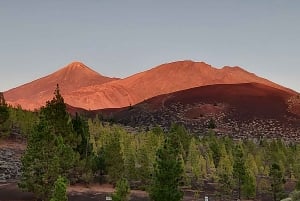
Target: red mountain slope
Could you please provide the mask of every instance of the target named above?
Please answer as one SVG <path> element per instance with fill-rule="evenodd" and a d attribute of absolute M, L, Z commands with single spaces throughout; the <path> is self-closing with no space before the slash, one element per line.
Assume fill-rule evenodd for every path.
<path fill-rule="evenodd" d="M 154 106 L 159 102 L 159 98 L 164 103 L 163 107 L 168 107 L 175 103 L 179 103 L 185 105 L 189 104 L 206 103 L 214 104 L 215 103 L 225 103 L 231 107 L 236 109 L 236 114 L 247 115 L 251 117 L 256 116 L 268 116 L 274 118 L 282 118 L 288 111 L 288 106 L 287 102 L 291 95 L 291 94 L 285 91 L 281 90 L 258 83 L 243 83 L 241 84 L 221 84 L 199 87 L 177 92 L 168 95 L 164 95 L 145 101 L 149 104 Z"/>
<path fill-rule="evenodd" d="M 288 100 L 293 96 L 290 93 L 285 91 L 257 83 L 243 83 L 239 84 L 220 84 L 204 86 L 189 89 L 162 95 L 154 97 L 133 106 L 132 112 L 139 110 L 143 110 L 146 112 L 154 112 L 159 111 L 164 108 L 168 108 L 176 103 L 185 106 L 189 105 L 192 110 L 198 108 L 198 106 L 194 107 L 190 105 L 194 105 L 217 104 L 221 103 L 235 109 L 234 115 L 246 115 L 252 118 L 254 116 L 258 117 L 259 116 L 263 117 L 266 116 L 277 119 L 282 117 L 289 112 Z M 123 108 L 121 113 L 128 114 L 128 108 Z M 120 113 L 117 110 L 116 113 Z M 198 113 L 199 116 L 202 113 Z"/>
<path fill-rule="evenodd" d="M 134 105 L 147 99 L 160 95 L 183 90 L 195 87 L 218 84 L 232 84 L 256 82 L 282 90 L 292 94 L 296 93 L 291 90 L 283 87 L 265 79 L 261 78 L 238 67 L 225 67 L 220 70 L 202 62 L 184 61 L 178 61 L 161 65 L 147 71 L 139 73 L 124 79 L 115 79 L 104 77 L 79 62 L 75 62 L 52 74 L 32 82 L 8 91 L 4 94 L 7 101 L 13 104 L 20 104 L 23 108 L 30 109 L 37 108 L 45 104 L 46 101 L 52 98 L 53 92 L 57 83 L 60 84 L 61 91 L 66 103 L 75 107 L 93 110 L 107 108 L 119 108 Z"/>
<path fill-rule="evenodd" d="M 89 109 L 116 108 L 125 107 L 130 105 L 134 105 L 145 100 L 159 95 L 196 87 L 201 86 L 217 84 L 228 84 L 247 83 L 254 82 L 259 83 L 279 89 L 283 90 L 289 93 L 294 94 L 292 90 L 283 87 L 268 80 L 261 78 L 238 67 L 225 67 L 221 69 L 217 69 L 203 62 L 182 61 L 170 63 L 161 65 L 147 71 L 139 73 L 124 79 L 111 82 L 101 85 L 96 85 L 89 87 L 83 87 L 69 94 L 69 98 L 74 101 L 73 106 Z"/>
<path fill-rule="evenodd" d="M 240 84 L 221 84 L 198 87 L 168 94 L 161 95 L 147 100 L 133 106 L 116 110 L 103 110 L 93 112 L 100 113 L 105 117 L 113 118 L 117 122 L 134 127 L 150 128 L 159 124 L 163 129 L 168 129 L 174 122 L 182 124 L 193 133 L 205 134 L 208 130 L 207 126 L 210 119 L 214 119 L 216 126 L 216 130 L 218 134 L 230 135 L 236 137 L 255 136 L 280 137 L 278 136 L 293 137 L 300 137 L 300 115 L 292 111 L 290 107 L 291 98 L 294 99 L 294 106 L 299 106 L 299 102 L 300 98 L 292 96 L 289 92 L 257 83 L 244 83 Z"/>
<path fill-rule="evenodd" d="M 65 99 L 67 98 L 67 94 L 81 87 L 84 87 L 102 84 L 112 81 L 117 79 L 103 76 L 81 63 L 79 62 L 73 62 L 61 69 L 52 74 L 23 85 L 5 92 L 4 94 L 7 102 L 13 105 L 21 105 L 25 109 L 31 109 L 29 110 L 37 109 L 45 104 L 45 102 L 53 97 L 53 93 L 57 83 L 60 85 L 61 92 Z M 66 100 L 67 103 L 72 104 L 72 100 Z"/>

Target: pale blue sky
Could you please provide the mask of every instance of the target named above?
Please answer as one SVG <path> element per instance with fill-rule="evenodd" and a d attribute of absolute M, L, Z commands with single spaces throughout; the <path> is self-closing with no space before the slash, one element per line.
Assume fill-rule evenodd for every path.
<path fill-rule="evenodd" d="M 142 0 L 55 0 L 49 1 L 35 0 L 0 0 L 0 91 L 15 87 L 53 72 L 73 61 L 81 61 L 103 75 L 118 77 L 124 77 L 153 67 L 163 63 L 179 60 L 188 60 L 203 61 L 219 68 L 226 65 L 233 66 L 240 66 L 249 71 L 300 92 L 300 1 L 290 0 L 202 0 L 154 0 L 150 1 Z"/>

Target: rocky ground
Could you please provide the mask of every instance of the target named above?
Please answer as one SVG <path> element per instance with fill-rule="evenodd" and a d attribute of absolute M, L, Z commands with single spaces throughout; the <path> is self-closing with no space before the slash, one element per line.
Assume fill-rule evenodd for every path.
<path fill-rule="evenodd" d="M 0 201 L 36 201 L 32 193 L 23 192 L 18 188 L 17 183 L 20 177 L 21 162 L 20 161 L 22 155 L 26 147 L 26 143 L 21 140 L 12 139 L 6 140 L 1 139 L 0 142 Z M 70 201 L 105 201 L 107 196 L 109 196 L 113 193 L 114 189 L 111 185 L 99 185 L 95 184 L 90 186 L 79 186 L 81 185 L 72 186 L 68 188 L 68 196 Z M 130 201 L 148 201 L 149 199 L 148 194 L 143 191 L 131 190 Z M 193 200 L 193 194 L 187 192 L 184 200 L 189 201 Z"/>
<path fill-rule="evenodd" d="M 85 187 L 73 186 L 69 187 L 68 191 L 68 195 L 69 201 L 103 201 L 107 200 L 107 197 L 111 195 L 114 189 L 110 186 L 104 185 L 92 185 L 94 186 Z M 16 183 L 7 183 L 5 184 L 0 184 L 0 201 L 36 201 L 32 193 L 23 192 L 18 188 Z M 147 193 L 143 191 L 132 190 L 130 196 L 130 201 L 148 201 L 150 200 Z M 186 191 L 184 198 L 184 201 L 192 201 L 201 200 L 200 198 L 196 199 L 194 197 L 195 193 Z M 213 201 L 212 199 L 209 200 Z"/>
<path fill-rule="evenodd" d="M 6 140 L 1 139 L 0 142 L 0 201 L 36 201 L 33 194 L 27 192 L 23 192 L 18 188 L 17 183 L 20 176 L 20 168 L 21 166 L 20 159 L 26 147 L 26 143 L 23 141 L 14 139 Z M 111 185 L 107 185 L 91 184 L 93 185 L 86 186 L 78 185 L 68 187 L 68 193 L 69 201 L 105 201 L 107 196 L 109 196 L 113 193 L 114 189 Z M 189 201 L 204 200 L 204 196 L 208 195 L 210 201 L 214 201 L 213 190 L 209 187 L 212 185 L 206 185 L 205 190 L 207 193 L 202 192 L 198 193 L 187 189 L 185 190 L 184 201 Z M 148 201 L 150 200 L 148 195 L 145 191 L 131 190 L 130 201 Z M 268 196 L 260 199 L 261 200 L 270 200 Z"/>
<path fill-rule="evenodd" d="M 24 142 L 11 140 L 0 141 L 0 184 L 13 182 L 19 179 L 20 175 L 21 164 L 20 160 L 21 156 L 24 151 L 25 147 L 26 146 Z"/>
<path fill-rule="evenodd" d="M 255 139 L 259 139 L 263 137 L 270 138 L 280 138 L 286 141 L 300 141 L 300 118 L 296 116 L 291 120 L 292 116 L 287 117 L 283 116 L 279 119 L 251 117 L 244 118 L 235 114 L 234 108 L 228 111 L 221 108 L 226 108 L 221 103 L 217 104 L 211 104 L 199 103 L 191 105 L 184 105 L 177 102 L 166 107 L 151 111 L 145 109 L 135 108 L 127 112 L 131 115 L 126 115 L 118 120 L 119 123 L 127 126 L 124 128 L 135 128 L 139 131 L 141 127 L 146 130 L 158 125 L 165 130 L 168 130 L 173 122 L 176 122 L 183 125 L 192 133 L 201 136 L 208 132 L 209 128 L 208 126 L 211 119 L 213 120 L 216 127 L 214 130 L 218 136 L 230 136 L 234 138 L 243 139 L 248 138 Z M 211 110 L 202 114 L 203 108 Z"/>
<path fill-rule="evenodd" d="M 89 187 L 81 188 L 76 188 L 72 187 L 70 188 L 68 193 L 69 201 L 105 201 L 107 196 L 110 196 L 113 191 L 113 188 L 109 188 L 106 186 L 97 186 L 97 188 L 87 188 Z M 7 183 L 5 184 L 0 184 L 0 201 L 35 201 L 33 194 L 25 192 L 20 191 L 18 188 L 16 183 Z M 132 191 L 130 198 L 131 201 L 145 201 L 149 200 L 146 193 L 145 192 L 139 191 Z"/>
<path fill-rule="evenodd" d="M 21 162 L 20 161 L 21 157 L 24 152 L 26 145 L 24 141 L 13 139 L 7 140 L 0 140 L 0 201 L 34 201 L 35 199 L 32 193 L 23 192 L 18 188 L 17 183 L 20 177 Z M 110 186 L 107 185 L 103 186 L 95 185 L 91 187 L 73 186 L 68 189 L 68 196 L 70 201 L 97 201 L 106 200 L 107 196 L 111 195 L 114 189 Z M 142 191 L 132 191 L 130 200 L 137 201 L 148 200 L 148 197 L 146 193 Z"/>

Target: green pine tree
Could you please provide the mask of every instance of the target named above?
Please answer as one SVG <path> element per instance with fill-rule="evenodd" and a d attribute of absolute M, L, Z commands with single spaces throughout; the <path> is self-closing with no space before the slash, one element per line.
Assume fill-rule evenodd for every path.
<path fill-rule="evenodd" d="M 127 180 L 123 178 L 119 179 L 116 185 L 116 190 L 114 194 L 112 196 L 112 200 L 115 201 L 127 201 L 129 200 L 130 188 Z"/>
<path fill-rule="evenodd" d="M 167 201 L 165 200 L 179 201 L 183 199 L 183 194 L 179 188 L 179 185 L 182 177 L 183 171 L 179 154 L 180 152 L 179 148 L 180 146 L 180 142 L 175 134 L 171 133 L 167 138 L 164 143 L 162 148 L 160 148 L 157 152 L 156 166 L 154 172 L 153 177 L 153 181 L 150 187 L 150 198 L 154 201 Z"/>
<path fill-rule="evenodd" d="M 52 100 L 46 102 L 46 106 L 41 108 L 41 112 L 46 118 L 50 125 L 52 125 L 52 129 L 55 134 L 58 135 L 62 136 L 66 144 L 70 145 L 73 149 L 76 149 L 80 141 L 80 136 L 77 135 L 74 131 L 71 118 L 67 111 L 66 106 L 64 99 L 60 93 L 59 85 L 58 84 L 54 92 L 54 96 Z"/>
<path fill-rule="evenodd" d="M 120 138 L 119 133 L 115 133 L 113 134 L 112 134 L 110 142 L 106 146 L 104 152 L 104 158 L 106 170 L 108 174 L 110 182 L 115 184 L 116 182 L 124 176 L 124 161 L 122 157 L 120 143 Z"/>
<path fill-rule="evenodd" d="M 243 196 L 247 198 L 248 199 L 250 199 L 255 198 L 256 194 L 256 179 L 254 174 L 253 174 L 248 168 L 245 175 L 244 185 L 243 183 L 242 188 Z"/>
<path fill-rule="evenodd" d="M 1 91 L 0 93 L 0 137 L 3 136 L 8 136 L 11 132 L 11 126 L 10 115 L 9 108 L 6 103 L 4 97 L 3 93 Z"/>
<path fill-rule="evenodd" d="M 284 191 L 283 190 L 283 185 L 285 182 L 282 171 L 280 167 L 277 163 L 273 163 L 270 168 L 269 177 L 270 175 L 271 185 L 271 189 L 273 196 L 273 200 L 276 201 L 280 200 L 282 197 Z"/>
<path fill-rule="evenodd" d="M 246 169 L 245 166 L 245 160 L 243 150 L 241 145 L 239 144 L 235 147 L 234 154 L 234 158 L 233 171 L 233 175 L 236 181 L 236 183 L 238 190 L 238 199 L 241 199 L 241 188 L 245 180 Z"/>
<path fill-rule="evenodd" d="M 50 201 L 67 201 L 68 199 L 66 189 L 67 191 L 67 179 L 63 177 L 59 176 L 57 180 L 55 181 L 54 186 L 53 192 L 51 197 Z"/>
<path fill-rule="evenodd" d="M 219 186 L 219 192 L 222 193 L 222 197 L 225 199 L 230 197 L 232 193 L 233 183 L 233 170 L 232 161 L 230 161 L 230 157 L 228 153 L 226 152 L 225 145 L 223 144 L 221 144 L 220 150 L 221 155 L 217 169 L 217 173 Z"/>
<path fill-rule="evenodd" d="M 59 174 L 61 174 L 62 170 L 60 166 L 60 154 L 63 154 L 61 148 L 62 139 L 56 136 L 51 132 L 51 128 L 46 121 L 42 118 L 28 139 L 28 143 L 27 148 L 24 154 L 21 159 L 22 165 L 21 169 L 22 173 L 21 180 L 19 184 L 20 188 L 26 191 L 33 192 L 36 196 L 38 198 L 45 200 L 49 200 L 51 193 L 52 188 Z"/>
<path fill-rule="evenodd" d="M 76 155 L 73 150 L 70 136 L 73 131 L 71 122 L 67 121 L 67 114 L 65 105 L 63 99 L 59 93 L 59 89 L 57 87 L 53 100 L 47 102 L 46 106 L 41 108 L 39 122 L 34 129 L 28 140 L 27 148 L 21 160 L 22 164 L 22 173 L 19 185 L 20 188 L 27 191 L 32 192 L 39 198 L 46 201 L 50 199 L 51 192 L 55 182 L 59 176 L 68 176 L 76 159 Z"/>
<path fill-rule="evenodd" d="M 202 173 L 201 158 L 202 156 L 197 146 L 195 138 L 192 138 L 190 143 L 188 155 L 187 160 L 187 170 L 192 174 L 190 175 L 192 184 L 195 179 L 196 183 L 200 178 Z"/>
<path fill-rule="evenodd" d="M 0 92 L 0 125 L 7 121 L 9 117 L 9 112 L 8 107 L 5 100 L 4 96 L 2 92 Z"/>
<path fill-rule="evenodd" d="M 183 157 L 184 161 L 186 161 L 189 149 L 189 148 L 191 137 L 188 132 L 185 128 L 185 127 L 179 124 L 173 124 L 172 126 L 171 124 L 170 133 L 171 133 L 175 134 L 180 142 L 181 148 L 181 150 L 180 150 Z"/>
<path fill-rule="evenodd" d="M 88 183 L 92 181 L 93 173 L 97 169 L 95 168 L 96 164 L 96 156 L 94 155 L 92 143 L 91 145 L 90 140 L 90 136 L 89 127 L 87 121 L 76 113 L 75 117 L 72 121 L 72 124 L 78 140 L 78 144 L 76 148 L 74 150 L 78 155 L 79 153 L 79 159 L 77 162 L 76 166 L 73 170 L 72 172 L 73 176 L 72 180 L 75 182 L 76 181 L 82 181 Z"/>

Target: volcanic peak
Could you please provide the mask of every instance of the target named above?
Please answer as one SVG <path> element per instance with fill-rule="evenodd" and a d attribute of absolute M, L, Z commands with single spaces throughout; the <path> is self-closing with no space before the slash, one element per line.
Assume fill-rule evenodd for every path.
<path fill-rule="evenodd" d="M 79 61 L 75 61 L 71 62 L 68 66 L 70 67 L 77 68 L 87 68 L 87 66 L 81 62 Z"/>
<path fill-rule="evenodd" d="M 11 90 L 5 92 L 5 97 L 8 102 L 13 105 L 21 105 L 22 108 L 31 110 L 40 108 L 44 103 L 52 98 L 54 89 L 57 84 L 59 84 L 61 92 L 65 99 L 67 103 L 71 104 L 73 103 L 67 95 L 78 89 L 84 87 L 90 87 L 95 85 L 99 85 L 116 80 L 118 78 L 112 78 L 103 76 L 88 67 L 80 62 L 73 62 L 68 65 L 53 73 Z"/>
<path fill-rule="evenodd" d="M 61 69 L 60 71 L 71 72 L 80 72 L 85 73 L 89 72 L 91 73 L 100 75 L 99 73 L 93 70 L 81 62 L 77 61 L 73 61 L 75 62 L 72 62 L 66 66 Z"/>

